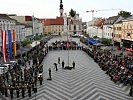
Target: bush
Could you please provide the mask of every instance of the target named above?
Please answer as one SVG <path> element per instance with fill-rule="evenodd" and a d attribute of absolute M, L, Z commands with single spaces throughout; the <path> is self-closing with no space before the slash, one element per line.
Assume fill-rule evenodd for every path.
<path fill-rule="evenodd" d="M 105 45 L 110 45 L 110 41 L 112 40 L 109 39 L 105 39 L 100 42 Z"/>
<path fill-rule="evenodd" d="M 32 43 L 32 41 L 28 39 L 26 39 L 20 43 L 22 43 L 22 46 L 25 46 Z"/>

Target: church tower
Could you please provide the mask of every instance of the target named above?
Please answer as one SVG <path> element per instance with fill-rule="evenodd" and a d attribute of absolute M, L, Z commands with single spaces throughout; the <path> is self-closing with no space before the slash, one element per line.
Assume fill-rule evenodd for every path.
<path fill-rule="evenodd" d="M 60 0 L 60 10 L 59 8 L 60 13 L 60 17 L 63 17 L 63 13 L 64 9 L 63 8 L 62 0 Z"/>

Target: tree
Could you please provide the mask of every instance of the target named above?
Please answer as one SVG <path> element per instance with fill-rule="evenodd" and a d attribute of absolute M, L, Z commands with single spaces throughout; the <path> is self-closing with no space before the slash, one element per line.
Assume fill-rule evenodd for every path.
<path fill-rule="evenodd" d="M 25 46 L 32 43 L 33 42 L 28 39 L 23 40 L 25 41 L 21 41 L 23 47 L 24 46 Z"/>
<path fill-rule="evenodd" d="M 100 42 L 105 45 L 110 45 L 110 39 L 104 39 Z"/>
<path fill-rule="evenodd" d="M 120 16 L 126 18 L 132 16 L 131 13 L 132 12 L 122 11 L 121 11 L 117 14 Z"/>
<path fill-rule="evenodd" d="M 73 17 L 76 15 L 76 10 L 75 12 L 72 8 L 69 13 L 70 16 Z"/>

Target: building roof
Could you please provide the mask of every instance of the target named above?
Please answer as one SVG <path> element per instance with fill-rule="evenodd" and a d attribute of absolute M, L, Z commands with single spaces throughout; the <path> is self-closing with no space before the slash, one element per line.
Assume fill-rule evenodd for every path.
<path fill-rule="evenodd" d="M 133 20 L 133 15 L 129 17 L 122 20 Z"/>
<path fill-rule="evenodd" d="M 122 23 L 122 20 L 126 18 L 120 16 L 114 23 L 114 24 L 118 24 Z"/>
<path fill-rule="evenodd" d="M 21 23 L 16 21 L 16 25 L 25 25 L 27 24 Z"/>
<path fill-rule="evenodd" d="M 25 21 L 32 21 L 32 16 L 25 16 Z"/>
<path fill-rule="evenodd" d="M 100 26 L 104 23 L 105 19 L 101 19 L 96 21 L 95 21 L 94 25 L 96 26 Z"/>
<path fill-rule="evenodd" d="M 0 19 L 4 19 L 11 20 L 15 20 L 11 18 L 7 15 L 5 14 L 4 14 L 0 14 Z"/>
<path fill-rule="evenodd" d="M 53 18 L 49 19 L 40 19 L 40 22 L 41 20 L 43 24 L 47 26 L 50 25 L 64 25 L 64 21 L 63 17 L 56 17 L 56 19 Z"/>
<path fill-rule="evenodd" d="M 104 23 L 104 25 L 111 25 L 115 23 L 115 21 L 120 17 L 118 16 L 112 16 L 108 18 L 107 18 Z"/>

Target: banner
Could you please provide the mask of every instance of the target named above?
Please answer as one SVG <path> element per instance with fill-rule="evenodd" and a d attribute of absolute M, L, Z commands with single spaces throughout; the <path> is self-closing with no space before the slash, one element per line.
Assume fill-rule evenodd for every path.
<path fill-rule="evenodd" d="M 12 45 L 12 37 L 11 30 L 8 30 L 8 38 L 9 50 L 9 54 L 10 60 L 13 60 L 12 55 L 12 48 L 13 50 Z"/>
<path fill-rule="evenodd" d="M 6 62 L 7 62 L 6 49 L 6 31 L 4 30 L 2 30 L 2 47 L 3 57 L 3 61 Z"/>
<path fill-rule="evenodd" d="M 14 52 L 13 50 L 14 56 L 16 56 L 16 30 L 13 30 L 13 48 Z"/>

